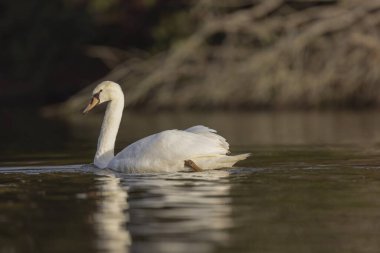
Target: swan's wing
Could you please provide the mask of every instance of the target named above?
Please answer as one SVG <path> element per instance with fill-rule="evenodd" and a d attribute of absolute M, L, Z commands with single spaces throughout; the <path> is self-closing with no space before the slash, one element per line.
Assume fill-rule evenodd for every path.
<path fill-rule="evenodd" d="M 211 129 L 202 125 L 196 125 L 198 126 L 194 126 L 187 129 L 185 131 L 189 132 L 206 136 L 212 138 L 217 138 L 221 143 L 227 151 L 226 153 L 228 153 L 229 147 L 229 145 L 225 138 L 217 134 L 216 135 L 217 131 L 213 129 Z"/>
<path fill-rule="evenodd" d="M 198 157 L 202 157 L 224 155 L 228 152 L 228 144 L 224 138 L 216 134 L 215 131 L 203 126 L 195 126 L 184 131 L 178 130 L 168 130 L 144 138 L 132 144 L 117 154 L 113 161 L 119 164 L 113 164 L 112 167 L 128 167 L 127 170 L 142 168 L 174 167 L 183 166 L 184 160 L 193 159 Z"/>
<path fill-rule="evenodd" d="M 189 128 L 183 131 L 185 131 L 190 132 L 198 134 L 199 134 L 216 133 L 217 131 L 213 129 L 211 129 L 205 126 L 201 125 L 196 125 L 198 126 L 194 126 Z"/>

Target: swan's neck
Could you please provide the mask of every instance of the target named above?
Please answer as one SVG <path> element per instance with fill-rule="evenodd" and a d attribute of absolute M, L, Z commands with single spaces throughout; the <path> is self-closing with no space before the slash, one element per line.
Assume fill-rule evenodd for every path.
<path fill-rule="evenodd" d="M 108 103 L 102 125 L 101 130 L 98 141 L 97 149 L 94 160 L 95 165 L 100 168 L 106 168 L 109 163 L 114 157 L 114 150 L 115 142 L 119 127 L 122 116 L 124 105 L 124 97 L 122 94 Z"/>

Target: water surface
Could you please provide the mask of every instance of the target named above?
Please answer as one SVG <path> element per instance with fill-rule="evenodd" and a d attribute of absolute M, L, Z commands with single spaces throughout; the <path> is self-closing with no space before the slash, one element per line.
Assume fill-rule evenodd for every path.
<path fill-rule="evenodd" d="M 15 113 L 3 115 L 2 136 L 0 164 L 0 252 L 208 252 L 378 252 L 380 245 L 378 238 L 380 231 L 380 150 L 379 146 L 380 124 L 375 112 L 327 112 L 323 113 L 295 113 L 165 114 L 151 115 L 129 114 L 123 121 L 116 147 L 120 148 L 146 135 L 163 129 L 182 128 L 201 123 L 217 129 L 231 141 L 233 153 L 250 152 L 254 155 L 235 168 L 197 173 L 142 174 L 131 175 L 81 168 L 82 164 L 91 162 L 101 119 L 96 115 L 63 119 L 46 120 L 31 114 Z"/>

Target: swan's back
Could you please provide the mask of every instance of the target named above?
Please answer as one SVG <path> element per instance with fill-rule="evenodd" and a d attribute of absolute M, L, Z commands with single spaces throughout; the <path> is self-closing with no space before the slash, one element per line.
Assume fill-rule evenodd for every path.
<path fill-rule="evenodd" d="M 205 136 L 210 138 L 219 140 L 220 144 L 221 145 L 225 148 L 226 154 L 229 152 L 229 145 L 225 138 L 215 133 L 217 132 L 217 131 L 201 125 L 197 125 L 187 129 L 184 131 L 188 132 Z"/>
<path fill-rule="evenodd" d="M 225 155 L 229 152 L 229 145 L 223 137 L 217 134 L 215 130 L 202 126 L 195 126 L 185 130 L 167 130 L 144 138 L 130 145 L 116 155 L 114 159 L 110 162 L 109 167 L 118 171 L 131 172 L 169 172 L 183 170 L 185 169 L 184 164 L 185 159 L 194 161 L 197 165 L 203 169 L 213 169 L 223 167 L 230 167 L 239 160 L 244 159 L 249 155 L 233 156 L 229 156 Z"/>

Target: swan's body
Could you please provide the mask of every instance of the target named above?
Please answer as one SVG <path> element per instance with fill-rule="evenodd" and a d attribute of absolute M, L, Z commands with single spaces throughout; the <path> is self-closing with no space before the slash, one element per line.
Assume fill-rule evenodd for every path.
<path fill-rule="evenodd" d="M 229 150 L 229 145 L 223 137 L 217 134 L 215 130 L 210 129 L 204 126 L 195 126 L 185 130 L 167 130 L 144 138 L 133 143 L 114 156 L 114 148 L 116 137 L 120 123 L 124 106 L 124 95 L 119 85 L 113 82 L 105 81 L 98 85 L 93 92 L 93 97 L 90 103 L 87 107 L 84 112 L 87 112 L 97 105 L 103 102 L 109 101 L 103 122 L 98 142 L 97 150 L 94 160 L 94 164 L 100 168 L 107 168 L 122 172 L 132 173 L 155 172 L 171 172 L 187 170 L 189 169 L 184 162 L 190 160 L 204 170 L 231 167 L 240 160 L 247 158 L 250 154 L 244 154 L 233 156 L 228 156 Z"/>

